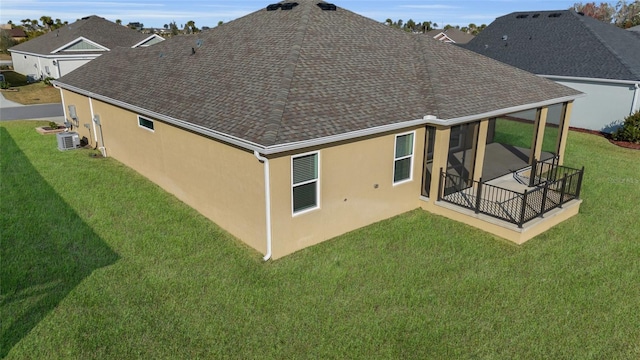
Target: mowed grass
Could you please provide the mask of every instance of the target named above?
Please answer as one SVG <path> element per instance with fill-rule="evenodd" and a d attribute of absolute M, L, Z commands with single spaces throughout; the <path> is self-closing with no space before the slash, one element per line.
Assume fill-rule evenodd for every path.
<path fill-rule="evenodd" d="M 534 131 L 534 122 L 520 121 L 509 119 L 498 118 L 496 121 L 496 126 L 494 142 L 511 145 L 523 148 L 531 148 L 532 144 Z M 559 128 L 548 124 L 544 129 L 544 135 L 542 147 L 542 151 L 550 152 L 555 154 L 557 151 L 556 147 L 559 133 Z"/>
<path fill-rule="evenodd" d="M 261 256 L 155 185 L 113 159 L 90 158 L 88 150 L 57 151 L 55 137 L 36 134 L 34 122 L 1 123 L 1 224 L 2 346 L 0 355 L 10 359 L 109 358 L 190 359 L 194 358 L 283 359 L 297 358 L 576 359 L 640 359 L 640 152 L 619 148 L 596 136 L 570 132 L 566 164 L 573 167 L 586 166 L 580 214 L 519 247 L 465 225 L 418 210 L 366 227 L 276 261 L 262 263 Z"/>
<path fill-rule="evenodd" d="M 28 84 L 25 76 L 13 71 L 2 71 L 2 73 L 10 84 L 12 89 L 16 89 L 19 91 L 3 91 L 2 94 L 6 99 L 25 105 L 56 103 L 60 103 L 61 101 L 60 91 L 52 86 L 46 85 L 43 81 L 39 82 Z"/>

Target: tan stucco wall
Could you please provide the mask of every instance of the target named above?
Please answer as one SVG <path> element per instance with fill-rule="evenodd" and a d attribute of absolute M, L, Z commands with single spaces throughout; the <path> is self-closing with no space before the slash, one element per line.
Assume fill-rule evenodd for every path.
<path fill-rule="evenodd" d="M 412 129 L 331 145 L 321 148 L 307 149 L 270 157 L 273 258 L 278 258 L 345 233 L 419 207 L 425 132 L 424 128 Z M 250 152 L 183 130 L 149 117 L 144 117 L 154 121 L 154 132 L 139 127 L 136 113 L 93 99 L 93 113 L 100 116 L 106 154 L 134 169 L 183 201 L 261 253 L 266 253 L 264 182 L 263 166 Z M 292 215 L 291 157 L 312 151 L 320 151 L 320 208 L 303 214 Z M 412 180 L 393 186 L 395 135 L 415 130 Z M 94 141 L 93 124 L 88 98 L 68 91 L 63 91 L 65 106 L 74 105 L 81 125 L 75 131 Z M 93 125 L 91 131 L 83 127 L 85 123 Z"/>
<path fill-rule="evenodd" d="M 393 176 L 395 135 L 413 130 L 409 129 L 353 142 L 334 145 L 320 149 L 305 149 L 295 153 L 271 159 L 270 164 L 272 172 L 271 187 L 272 191 L 273 257 L 277 258 L 342 234 L 419 207 L 419 199 L 421 183 L 425 129 L 415 129 L 413 168 L 412 180 L 393 186 Z M 291 156 L 311 151 L 319 151 L 320 205 L 318 209 L 301 214 L 292 215 Z"/>
<path fill-rule="evenodd" d="M 130 167 L 171 193 L 232 234 L 262 253 L 266 251 L 264 176 L 264 166 L 250 152 L 183 130 L 149 117 L 145 117 L 154 121 L 154 132 L 139 127 L 136 113 L 93 99 L 93 109 L 95 114 L 100 116 L 107 156 L 112 157 Z M 81 126 L 76 130 L 83 136 L 91 136 L 82 123 L 90 123 L 89 98 L 82 96 L 64 90 L 65 106 L 75 104 Z"/>

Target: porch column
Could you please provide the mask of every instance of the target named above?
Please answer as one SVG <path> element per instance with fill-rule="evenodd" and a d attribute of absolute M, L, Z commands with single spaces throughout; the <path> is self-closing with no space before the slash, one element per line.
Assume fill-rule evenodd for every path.
<path fill-rule="evenodd" d="M 536 118 L 534 128 L 534 135 L 532 145 L 532 151 L 530 156 L 529 163 L 531 164 L 533 163 L 533 159 L 540 160 L 541 156 L 543 140 L 544 140 L 544 131 L 546 124 L 548 109 L 547 107 L 542 107 L 537 110 Z"/>
<path fill-rule="evenodd" d="M 562 118 L 560 120 L 560 133 L 558 137 L 557 150 L 557 154 L 559 158 L 559 165 L 563 165 L 567 140 L 569 129 L 571 114 L 573 105 L 573 101 L 571 101 L 563 104 Z"/>
<path fill-rule="evenodd" d="M 436 129 L 434 145 L 432 169 L 431 183 L 430 188 L 429 197 L 434 200 L 438 199 L 438 194 L 440 179 L 441 178 L 440 167 L 446 170 L 448 157 L 451 128 L 450 127 L 436 126 Z"/>
<path fill-rule="evenodd" d="M 473 176 L 473 180 L 478 181 L 482 178 L 482 174 L 484 162 L 487 139 L 489 123 L 489 118 L 480 120 L 478 128 L 478 133 L 475 142 L 475 152 Z"/>

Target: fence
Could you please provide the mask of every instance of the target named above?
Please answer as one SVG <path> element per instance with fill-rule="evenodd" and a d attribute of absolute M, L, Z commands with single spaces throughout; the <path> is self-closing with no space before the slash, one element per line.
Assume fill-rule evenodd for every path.
<path fill-rule="evenodd" d="M 522 193 L 477 181 L 466 179 L 456 175 L 447 173 L 440 169 L 439 195 L 438 200 L 450 203 L 480 213 L 515 224 L 521 228 L 525 223 L 538 217 L 542 217 L 548 212 L 574 199 L 579 199 L 584 169 L 579 170 L 546 162 L 534 164 L 531 178 L 535 180 L 536 186 L 526 190 Z"/>

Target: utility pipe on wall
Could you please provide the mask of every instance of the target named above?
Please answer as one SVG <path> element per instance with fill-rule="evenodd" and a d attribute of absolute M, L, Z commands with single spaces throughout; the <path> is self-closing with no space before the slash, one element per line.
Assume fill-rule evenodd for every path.
<path fill-rule="evenodd" d="M 635 113 L 638 107 L 638 104 L 640 92 L 640 83 L 636 83 L 634 86 L 634 97 L 631 108 L 631 114 Z"/>
<path fill-rule="evenodd" d="M 266 233 L 267 247 L 265 256 L 263 258 L 264 261 L 268 261 L 272 255 L 272 245 L 271 222 L 271 217 L 270 194 L 270 176 L 269 161 L 267 158 L 260 155 L 259 152 L 254 150 L 254 156 L 260 161 L 264 163 L 264 171 L 265 193 L 265 199 L 266 221 Z"/>

